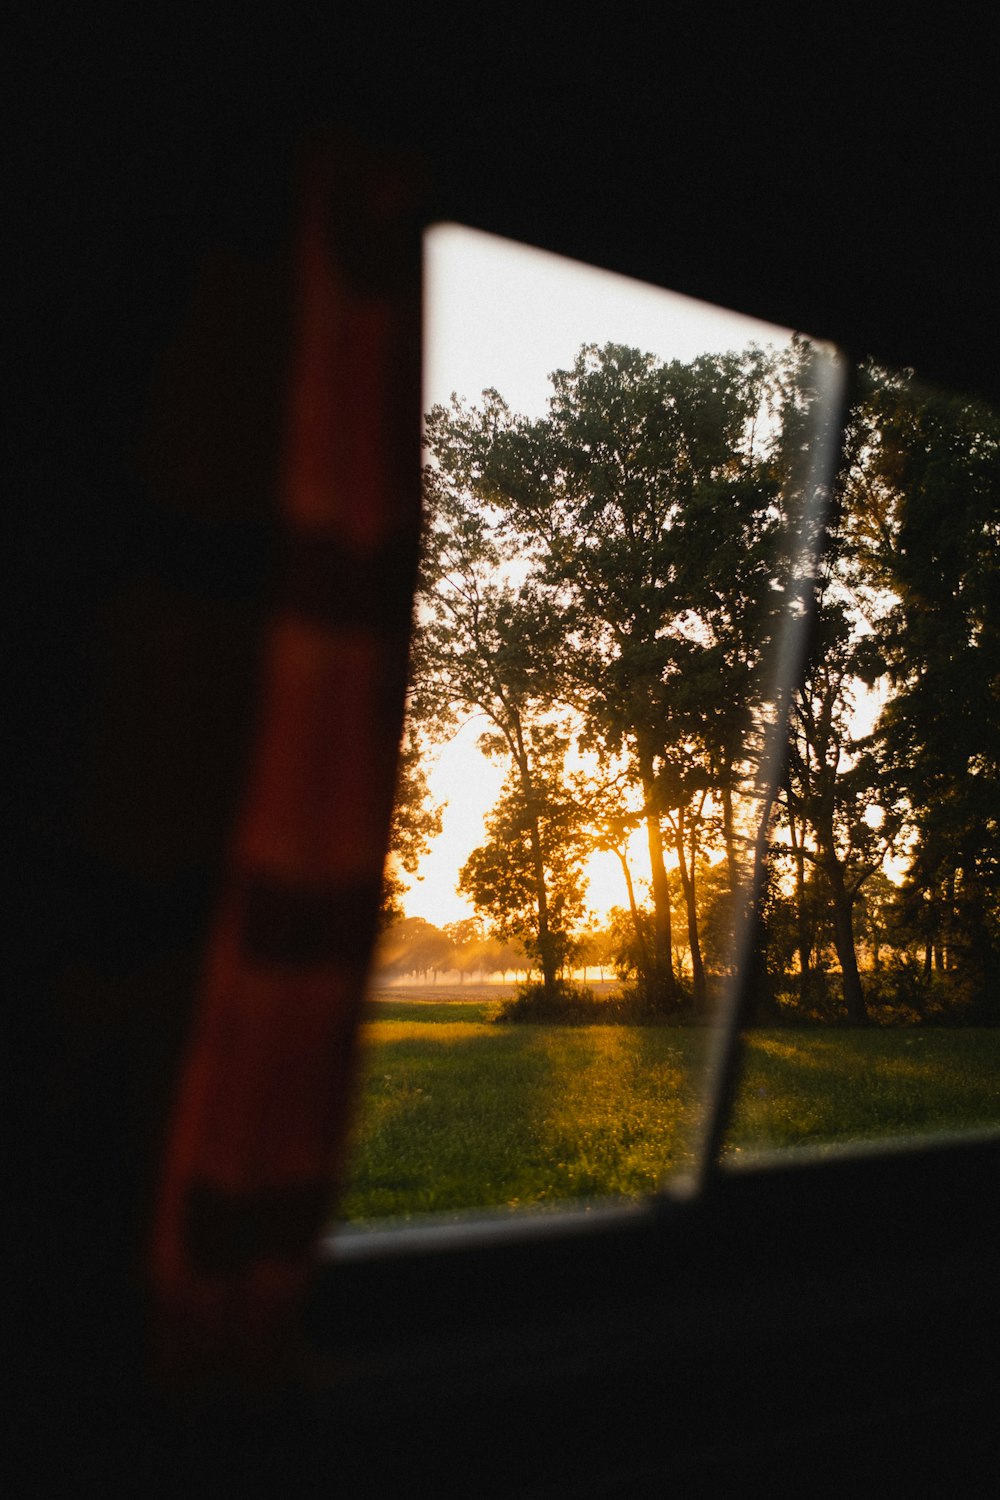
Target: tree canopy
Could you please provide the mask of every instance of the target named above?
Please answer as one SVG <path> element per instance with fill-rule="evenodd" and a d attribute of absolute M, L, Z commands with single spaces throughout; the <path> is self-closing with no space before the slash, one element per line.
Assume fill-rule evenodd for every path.
<path fill-rule="evenodd" d="M 809 447 L 835 415 L 821 405 L 816 351 L 802 339 L 781 350 L 756 348 L 672 363 L 621 345 L 583 346 L 570 369 L 554 372 L 547 415 L 533 420 L 513 413 L 495 390 L 427 414 L 426 521 L 415 652 L 413 714 L 427 734 L 445 736 L 465 717 L 480 716 L 484 749 L 507 765 L 506 784 L 460 883 L 499 936 L 518 938 L 537 959 L 546 988 L 556 984 L 583 916 L 583 861 L 596 846 L 616 851 L 622 866 L 636 984 L 660 1013 L 706 1008 L 719 962 L 719 931 L 732 929 L 755 850 L 763 744 L 788 708 L 786 768 L 769 834 L 769 970 L 784 1002 L 808 1011 L 829 988 L 830 954 L 839 972 L 839 1006 L 856 1023 L 869 1019 L 857 928 L 866 885 L 897 872 L 881 899 L 898 966 L 938 957 L 982 1001 L 999 962 L 997 794 L 1000 771 L 1000 638 L 995 554 L 1000 525 L 1000 426 L 992 411 L 924 390 L 910 377 L 867 368 L 855 383 L 822 523 L 802 548 Z M 791 704 L 775 702 L 776 666 L 783 620 L 805 607 L 812 617 L 810 644 Z M 638 878 L 625 851 L 628 828 L 644 827 L 648 869 Z M 857 703 L 870 691 L 882 707 L 868 732 L 857 730 Z M 786 907 L 792 942 L 778 936 Z"/>

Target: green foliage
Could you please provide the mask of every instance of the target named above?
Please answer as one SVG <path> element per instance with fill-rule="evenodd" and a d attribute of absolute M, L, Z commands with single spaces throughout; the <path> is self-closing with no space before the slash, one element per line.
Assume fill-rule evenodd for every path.
<path fill-rule="evenodd" d="M 906 956 L 893 955 L 888 964 L 867 979 L 868 1000 L 875 1020 L 882 1025 L 905 1025 L 942 1023 L 953 1024 L 957 1018 L 953 998 L 942 976 L 926 972 L 923 965 Z"/>
<path fill-rule="evenodd" d="M 681 1025 L 699 1018 L 696 1014 L 690 981 L 683 976 L 675 974 L 674 979 L 675 988 L 673 1005 L 666 1011 L 658 992 L 643 975 L 637 974 L 634 980 L 622 984 L 620 996 L 616 1002 L 616 1013 L 614 1019 L 627 1024 L 658 1024 Z"/>
<path fill-rule="evenodd" d="M 472 852 L 459 874 L 458 888 L 490 922 L 498 938 L 519 941 L 541 970 L 559 971 L 573 955 L 574 931 L 584 911 L 583 852 L 575 806 L 568 797 L 558 774 L 564 746 L 556 737 L 539 734 L 534 738 L 541 747 L 536 753 L 530 779 L 522 773 L 511 776 L 485 823 L 486 841 Z"/>
<path fill-rule="evenodd" d="M 616 974 L 620 980 L 626 981 L 645 974 L 647 953 L 652 940 L 653 924 L 653 913 L 647 908 L 638 908 L 634 914 L 619 907 L 614 907 L 608 912 L 607 929 L 610 953 Z"/>
<path fill-rule="evenodd" d="M 1000 824 L 1000 593 L 996 546 L 1000 538 L 1000 416 L 980 403 L 927 390 L 909 378 L 868 369 L 853 424 L 864 445 L 864 462 L 856 486 L 855 525 L 865 568 L 891 591 L 892 605 L 882 613 L 875 636 L 893 689 L 876 734 L 875 751 L 887 791 L 904 811 L 913 843 L 907 883 L 909 919 L 948 953 L 984 1003 L 995 989 L 1000 967 Z"/>

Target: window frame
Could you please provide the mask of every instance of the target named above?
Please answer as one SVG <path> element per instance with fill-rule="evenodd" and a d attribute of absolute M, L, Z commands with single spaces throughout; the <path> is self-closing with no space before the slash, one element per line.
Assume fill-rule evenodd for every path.
<path fill-rule="evenodd" d="M 529 1464 L 537 1494 L 658 1494 L 665 1475 L 696 1484 L 738 1483 L 749 1460 L 775 1484 L 796 1482 L 804 1466 L 824 1466 L 816 1493 L 836 1492 L 862 1472 L 869 1483 L 918 1482 L 939 1460 L 938 1432 L 961 1430 L 963 1447 L 944 1443 L 950 1469 L 975 1483 L 989 1457 L 990 1384 L 976 1377 L 997 1336 L 993 1238 L 1000 1224 L 995 1189 L 1000 1161 L 1000 1127 L 755 1154 L 737 1165 L 719 1157 L 740 1070 L 746 983 L 737 988 L 717 1067 L 708 1150 L 698 1181 L 671 1180 L 641 1203 L 569 1203 L 545 1212 L 484 1210 L 373 1228 L 339 1227 L 322 1240 L 304 1328 L 320 1368 L 337 1373 L 320 1391 L 320 1425 L 334 1418 L 361 1451 L 375 1451 L 387 1403 L 420 1462 L 454 1483 L 473 1466 L 503 1493 L 518 1493 Z M 397 1466 L 379 1454 L 379 1480 L 403 1485 L 414 1455 Z M 553 1439 L 541 1461 L 536 1447 L 539 1399 Z M 427 1437 L 448 1412 L 448 1454 Z M 601 1391 L 600 1419 L 589 1403 Z"/>

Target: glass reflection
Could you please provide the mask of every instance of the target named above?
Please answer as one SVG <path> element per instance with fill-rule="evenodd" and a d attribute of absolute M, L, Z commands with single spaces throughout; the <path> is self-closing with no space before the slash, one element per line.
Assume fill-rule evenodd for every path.
<path fill-rule="evenodd" d="M 1000 417 L 982 403 L 929 389 L 911 376 L 869 365 L 857 374 L 827 521 L 823 567 L 815 580 L 811 642 L 791 703 L 785 759 L 768 846 L 758 973 L 747 1007 L 746 1063 L 725 1152 L 731 1161 L 767 1148 L 820 1144 L 993 1124 L 1000 1118 L 997 1065 L 1000 1061 L 1000 847 L 997 818 L 1000 765 L 1000 608 L 996 547 L 1000 529 Z"/>

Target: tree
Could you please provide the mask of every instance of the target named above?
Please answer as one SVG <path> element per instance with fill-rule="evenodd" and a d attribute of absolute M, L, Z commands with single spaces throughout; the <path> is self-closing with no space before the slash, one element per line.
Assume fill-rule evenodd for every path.
<path fill-rule="evenodd" d="M 698 883 L 702 941 L 706 965 L 710 972 L 717 974 L 732 973 L 735 961 L 735 941 L 745 892 L 739 885 L 734 893 L 723 859 L 712 863 L 703 861 L 699 870 Z"/>
<path fill-rule="evenodd" d="M 858 905 L 858 930 L 869 951 L 872 973 L 878 974 L 883 966 L 883 950 L 894 946 L 899 930 L 899 887 L 890 880 L 883 870 L 876 870 L 864 884 Z"/>
<path fill-rule="evenodd" d="M 552 853 L 558 845 L 564 865 L 569 858 L 567 838 L 554 839 L 559 772 L 566 742 L 552 714 L 559 694 L 559 665 L 565 650 L 564 627 L 550 601 L 527 581 L 515 582 L 516 550 L 505 540 L 501 525 L 470 493 L 469 443 L 459 439 L 461 425 L 449 425 L 447 441 L 440 436 L 445 414 L 439 412 L 428 419 L 428 443 L 439 462 L 425 471 L 426 521 L 415 658 L 414 701 L 426 722 L 445 734 L 463 714 L 481 716 L 487 726 L 479 744 L 489 754 L 508 760 L 509 782 L 488 829 L 490 837 L 462 871 L 463 884 L 502 934 L 518 936 L 530 929 L 546 992 L 553 994 L 565 938 L 563 874 Z M 468 431 L 480 434 L 497 420 L 503 404 L 493 400 L 483 414 L 469 418 Z M 505 895 L 503 858 L 513 860 Z M 530 903 L 532 915 L 528 924 L 524 902 Z"/>
<path fill-rule="evenodd" d="M 376 966 L 381 972 L 398 975 L 416 974 L 424 976 L 430 971 L 436 979 L 438 972 L 451 966 L 453 946 L 446 934 L 422 917 L 405 917 L 391 924 L 381 935 Z"/>
<path fill-rule="evenodd" d="M 492 727 L 483 744 L 507 758 L 513 778 L 466 878 L 497 907 L 501 851 L 523 846 L 526 857 L 512 863 L 505 901 L 515 909 L 514 886 L 530 877 L 533 926 L 547 984 L 554 981 L 558 940 L 549 915 L 553 870 L 544 850 L 545 781 L 546 734 L 567 739 L 573 713 L 580 746 L 595 753 L 605 773 L 624 767 L 617 804 L 578 814 L 574 836 L 617 852 L 628 892 L 638 979 L 655 1008 L 669 1013 L 682 1003 L 673 958 L 677 942 L 667 865 L 674 856 L 695 1010 L 707 1004 L 704 916 L 709 905 L 717 928 L 746 920 L 750 866 L 762 880 L 767 843 L 759 791 L 764 749 L 786 705 L 774 696 L 782 621 L 811 594 L 816 626 L 806 679 L 794 697 L 782 806 L 796 878 L 797 943 L 803 998 L 808 995 L 818 925 L 829 911 L 849 1015 L 860 1023 L 867 1015 L 854 942 L 853 908 L 898 829 L 905 794 L 891 780 L 891 735 L 856 744 L 850 717 L 853 687 L 885 675 L 888 647 L 870 618 L 892 571 L 881 543 L 897 529 L 891 483 L 872 461 L 889 451 L 871 409 L 852 408 L 847 454 L 828 521 L 818 521 L 805 500 L 815 483 L 809 454 L 822 404 L 821 359 L 801 340 L 782 353 L 756 349 L 668 364 L 624 346 L 584 346 L 570 370 L 555 372 L 548 415 L 537 421 L 516 417 L 495 392 L 484 392 L 482 408 L 438 407 L 428 417 L 428 547 L 421 642 L 426 705 L 482 713 Z M 623 837 L 636 816 L 646 826 L 652 925 L 641 920 Z M 940 899 L 968 898 L 975 885 L 964 872 Z M 809 560 L 825 529 L 827 556 L 822 568 Z M 858 507 L 861 484 L 879 504 Z M 706 903 L 698 885 L 714 869 Z"/>
<path fill-rule="evenodd" d="M 863 1026 L 869 1018 L 857 958 L 853 912 L 863 884 L 881 869 L 900 820 L 894 808 L 887 806 L 879 764 L 864 740 L 855 740 L 851 729 L 852 686 L 860 680 L 869 646 L 864 636 L 858 637 L 847 607 L 830 586 L 821 586 L 811 650 L 803 681 L 793 696 L 788 759 L 783 790 L 786 821 L 798 876 L 799 954 L 803 1000 L 808 997 L 811 938 L 808 911 L 812 893 L 803 873 L 807 862 L 821 879 L 828 901 L 847 1014 L 852 1022 Z"/>
<path fill-rule="evenodd" d="M 537 745 L 531 779 L 526 783 L 516 763 L 498 801 L 485 823 L 486 841 L 471 853 L 459 876 L 459 888 L 490 921 L 494 932 L 502 939 L 519 940 L 538 965 L 547 995 L 553 994 L 560 974 L 573 954 L 575 929 L 584 911 L 583 845 L 578 834 L 579 809 L 567 794 L 560 777 L 564 744 L 552 734 L 541 752 Z"/>
<path fill-rule="evenodd" d="M 465 477 L 485 503 L 501 507 L 535 548 L 538 574 L 549 597 L 559 603 L 571 644 L 568 691 L 585 718 L 591 745 L 605 755 L 625 755 L 643 799 L 654 915 L 650 960 L 651 981 L 665 1010 L 680 1002 L 671 964 L 672 929 L 665 853 L 668 833 L 685 868 L 694 872 L 706 816 L 717 804 L 732 885 L 740 876 L 734 809 L 737 788 L 753 769 L 748 763 L 768 648 L 780 610 L 784 520 L 779 502 L 781 463 L 767 402 L 778 398 L 777 359 L 757 350 L 665 364 L 635 348 L 584 346 L 571 369 L 555 373 L 548 417 L 530 424 L 494 407 L 494 420 L 474 428 L 466 415 L 439 423 L 439 438 L 457 448 Z M 698 949 L 696 888 L 693 872 L 685 891 L 698 1001 L 705 997 Z"/>
<path fill-rule="evenodd" d="M 605 805 L 599 812 L 592 812 L 593 846 L 597 850 L 613 853 L 619 861 L 627 896 L 629 916 L 632 926 L 629 948 L 631 969 L 635 974 L 640 991 L 646 999 L 655 1003 L 655 986 L 656 974 L 653 961 L 654 941 L 652 928 L 647 915 L 641 911 L 635 888 L 628 852 L 629 836 L 638 825 L 642 815 Z M 620 933 L 615 928 L 610 950 L 606 943 L 602 951 L 612 957 L 621 947 Z"/>
<path fill-rule="evenodd" d="M 446 924 L 442 929 L 452 946 L 452 965 L 459 975 L 459 983 L 464 983 L 466 975 L 482 967 L 484 947 L 486 940 L 481 921 L 476 918 L 465 918 Z"/>
<path fill-rule="evenodd" d="M 650 998 L 647 989 L 642 982 L 648 960 L 648 954 L 652 939 L 654 917 L 650 908 L 639 906 L 627 910 L 613 906 L 608 913 L 604 947 L 619 979 L 624 981 L 639 980 L 639 998 L 648 1004 Z"/>
<path fill-rule="evenodd" d="M 996 811 L 1000 795 L 1000 590 L 997 577 L 997 547 L 1000 540 L 1000 417 L 984 404 L 923 389 L 910 377 L 868 368 L 854 413 L 856 462 L 847 493 L 867 572 L 884 588 L 886 601 L 875 633 L 893 689 L 877 728 L 876 747 L 887 782 L 906 809 L 913 851 L 903 899 L 913 922 L 925 932 L 929 964 L 934 950 L 982 1001 L 993 994 L 1000 965 L 1000 836 Z"/>

